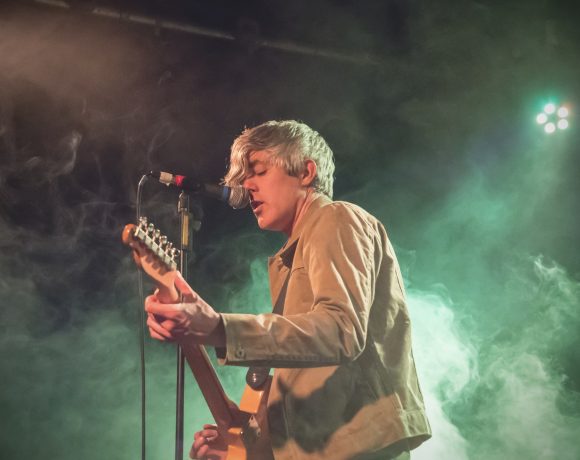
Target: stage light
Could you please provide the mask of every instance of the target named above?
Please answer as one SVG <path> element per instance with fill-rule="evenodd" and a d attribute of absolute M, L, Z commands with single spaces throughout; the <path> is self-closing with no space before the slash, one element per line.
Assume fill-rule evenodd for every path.
<path fill-rule="evenodd" d="M 554 113 L 556 111 L 556 107 L 555 104 L 551 103 L 547 103 L 544 108 L 544 112 L 549 115 Z"/>
<path fill-rule="evenodd" d="M 545 133 L 552 134 L 558 130 L 565 130 L 571 125 L 568 119 L 570 115 L 570 110 L 568 105 L 557 105 L 553 102 L 549 102 L 543 106 L 543 111 L 537 114 L 536 119 L 537 124 L 542 125 Z"/>

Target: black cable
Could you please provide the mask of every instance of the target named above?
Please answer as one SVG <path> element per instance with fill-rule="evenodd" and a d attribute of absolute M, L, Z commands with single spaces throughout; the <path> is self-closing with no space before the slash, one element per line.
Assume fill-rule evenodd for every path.
<path fill-rule="evenodd" d="M 142 270 L 138 270 L 138 286 L 140 299 L 139 310 L 139 320 L 138 324 L 139 330 L 140 352 L 141 401 L 141 454 L 142 460 L 146 460 L 146 392 L 145 369 L 145 337 L 144 333 L 145 315 L 143 306 L 144 302 L 143 277 Z M 136 222 L 138 223 L 141 216 L 141 205 L 142 189 L 144 184 L 150 175 L 143 175 L 138 184 L 136 202 Z"/>

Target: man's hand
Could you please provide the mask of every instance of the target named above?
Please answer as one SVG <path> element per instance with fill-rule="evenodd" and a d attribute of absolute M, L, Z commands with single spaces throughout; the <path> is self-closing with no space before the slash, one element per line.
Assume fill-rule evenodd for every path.
<path fill-rule="evenodd" d="M 227 445 L 218 432 L 216 425 L 205 424 L 203 430 L 199 431 L 194 434 L 194 443 L 193 443 L 189 454 L 191 459 L 214 460 L 221 460 L 226 458 L 227 454 Z"/>
<path fill-rule="evenodd" d="M 162 341 L 175 341 L 179 342 L 192 340 L 197 343 L 216 346 L 225 346 L 225 335 L 220 315 L 209 305 L 189 286 L 180 273 L 178 273 L 174 284 L 183 297 L 183 303 L 169 304 L 160 303 L 155 294 L 148 297 L 145 302 L 145 309 L 148 314 L 147 324 L 152 338 Z"/>

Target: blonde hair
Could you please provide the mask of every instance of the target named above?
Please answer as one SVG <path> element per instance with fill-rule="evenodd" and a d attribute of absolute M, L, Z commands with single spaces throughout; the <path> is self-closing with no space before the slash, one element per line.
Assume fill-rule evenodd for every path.
<path fill-rule="evenodd" d="M 317 167 L 317 175 L 312 185 L 315 190 L 332 198 L 335 165 L 332 151 L 321 135 L 305 124 L 294 120 L 287 120 L 283 121 L 269 121 L 253 128 L 246 128 L 239 137 L 235 139 L 231 147 L 230 164 L 226 175 L 223 180 L 224 184 L 231 187 L 243 185 L 243 182 L 250 172 L 249 157 L 254 151 L 267 150 L 271 152 L 270 157 L 272 163 L 283 168 L 288 175 L 297 176 L 305 169 L 305 160 L 311 160 L 315 162 Z"/>

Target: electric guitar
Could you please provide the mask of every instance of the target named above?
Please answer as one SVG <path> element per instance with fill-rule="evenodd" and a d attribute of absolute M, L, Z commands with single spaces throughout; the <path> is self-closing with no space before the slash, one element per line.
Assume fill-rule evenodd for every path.
<path fill-rule="evenodd" d="M 239 407 L 227 397 L 204 347 L 196 344 L 180 344 L 190 368 L 214 418 L 220 435 L 227 443 L 227 460 L 248 460 L 265 457 L 261 452 L 268 448 L 267 434 L 266 409 L 267 396 L 271 381 L 269 377 L 259 386 L 246 385 Z M 143 216 L 137 225 L 131 224 L 126 225 L 122 234 L 123 243 L 132 248 L 135 261 L 155 282 L 158 288 L 157 296 L 162 303 L 178 303 L 181 297 L 174 284 L 177 267 L 176 260 L 180 252 Z"/>

